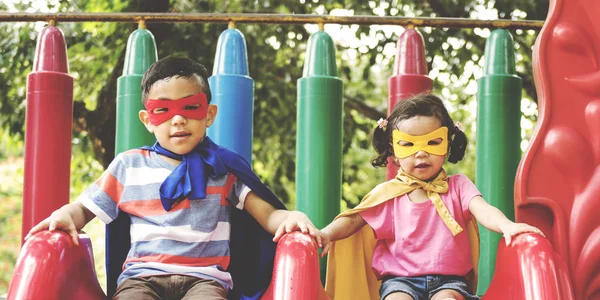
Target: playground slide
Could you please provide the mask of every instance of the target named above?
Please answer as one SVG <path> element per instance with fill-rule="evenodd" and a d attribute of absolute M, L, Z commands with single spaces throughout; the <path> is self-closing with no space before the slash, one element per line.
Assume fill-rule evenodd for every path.
<path fill-rule="evenodd" d="M 79 234 L 79 246 L 75 246 L 73 240 L 67 233 L 60 231 L 42 231 L 29 238 L 23 246 L 18 258 L 8 292 L 8 299 L 28 300 L 33 299 L 59 300 L 66 299 L 86 299 L 90 300 L 105 299 L 106 297 L 99 284 L 95 273 L 92 248 L 90 238 L 85 234 Z"/>
<path fill-rule="evenodd" d="M 564 261 L 554 250 L 548 239 L 536 234 L 525 233 L 515 237 L 509 246 L 506 246 L 503 239 L 499 243 L 493 280 L 482 300 L 508 299 L 515 300 L 574 300 L 567 267 Z"/>
<path fill-rule="evenodd" d="M 98 283 L 94 269 L 91 243 L 86 234 L 80 234 L 80 246 L 76 246 L 66 233 L 59 231 L 52 232 L 44 231 L 35 235 L 25 243 L 19 256 L 8 294 L 8 299 L 62 299 L 105 299 L 106 297 Z M 483 300 L 505 299 L 520 300 L 574 300 L 566 266 L 563 261 L 556 253 L 547 239 L 535 234 L 521 234 L 507 247 L 502 241 L 499 246 L 495 274 L 491 284 Z M 315 243 L 310 236 L 298 232 L 294 232 L 284 236 L 278 244 L 271 284 L 263 297 L 264 300 L 327 299 L 319 278 L 318 253 Z"/>
<path fill-rule="evenodd" d="M 8 293 L 8 299 L 39 299 L 54 300 L 85 299 L 90 300 L 107 299 L 99 284 L 94 269 L 92 246 L 89 237 L 85 234 L 79 234 L 79 240 L 80 246 L 75 246 L 70 236 L 62 231 L 43 231 L 31 237 L 24 245 L 17 261 Z M 272 282 L 264 296 L 264 300 L 281 299 L 317 299 L 320 294 L 322 299 L 327 299 L 319 280 L 318 253 L 316 245 L 310 236 L 297 232 L 284 235 L 278 244 Z"/>

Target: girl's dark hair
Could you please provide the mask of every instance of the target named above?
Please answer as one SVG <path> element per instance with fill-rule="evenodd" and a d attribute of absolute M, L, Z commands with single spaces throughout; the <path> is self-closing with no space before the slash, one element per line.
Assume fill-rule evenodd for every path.
<path fill-rule="evenodd" d="M 202 89 L 206 96 L 209 104 L 211 101 L 211 94 L 208 82 L 207 81 L 209 74 L 206 68 L 201 64 L 187 58 L 168 56 L 151 65 L 142 78 L 142 103 L 145 103 L 149 92 L 151 88 L 157 81 L 169 78 L 176 77 L 191 78 L 196 75 L 200 80 L 202 85 Z"/>
<path fill-rule="evenodd" d="M 448 162 L 455 163 L 459 161 L 464 157 L 466 147 L 468 142 L 465 133 L 457 128 L 452 120 L 441 99 L 434 95 L 430 94 L 419 94 L 408 99 L 398 102 L 395 106 L 390 116 L 387 118 L 388 124 L 386 128 L 380 128 L 378 125 L 374 130 L 372 136 L 372 143 L 378 155 L 371 160 L 371 164 L 376 167 L 383 167 L 387 165 L 389 156 L 394 156 L 392 142 L 392 132 L 395 128 L 395 125 L 404 120 L 417 116 L 434 117 L 440 120 L 443 126 L 448 128 L 449 153 Z"/>

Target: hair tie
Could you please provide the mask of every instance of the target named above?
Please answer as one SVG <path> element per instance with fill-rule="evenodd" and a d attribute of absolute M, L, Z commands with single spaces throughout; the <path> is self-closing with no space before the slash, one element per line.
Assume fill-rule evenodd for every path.
<path fill-rule="evenodd" d="M 384 130 L 386 129 L 388 122 L 388 120 L 386 119 L 380 118 L 377 122 L 379 128 L 380 128 Z"/>
<path fill-rule="evenodd" d="M 463 127 L 463 125 L 459 122 L 455 122 L 454 124 L 455 128 L 462 132 L 464 132 Z"/>

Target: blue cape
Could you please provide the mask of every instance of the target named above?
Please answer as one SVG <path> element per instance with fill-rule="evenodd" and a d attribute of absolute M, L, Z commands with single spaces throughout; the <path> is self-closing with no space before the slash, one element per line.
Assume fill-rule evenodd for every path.
<path fill-rule="evenodd" d="M 272 273 L 276 244 L 272 241 L 273 235 L 265 231 L 256 220 L 245 211 L 231 209 L 231 233 L 230 250 L 231 258 L 228 270 L 232 276 L 234 283 L 234 289 L 228 293 L 228 299 L 259 299 L 270 283 Z M 195 148 L 194 152 L 199 153 L 209 173 L 213 171 L 212 161 L 219 160 L 226 167 L 227 171 L 235 175 L 255 193 L 277 209 L 286 209 L 283 203 L 263 184 L 245 159 L 236 153 L 225 148 L 218 146 L 207 137 Z M 115 293 L 117 280 L 121 272 L 130 247 L 130 218 L 128 214 L 120 212 L 118 217 L 107 226 L 106 241 L 107 290 L 109 298 Z M 168 157 L 174 154 L 163 153 L 163 148 L 156 144 L 151 147 L 145 146 L 140 149 L 155 151 Z M 205 182 L 209 174 L 202 174 Z"/>

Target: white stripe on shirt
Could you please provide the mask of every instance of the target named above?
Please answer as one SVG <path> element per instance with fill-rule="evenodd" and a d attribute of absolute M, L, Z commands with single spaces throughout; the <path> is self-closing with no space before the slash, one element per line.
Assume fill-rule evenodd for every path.
<path fill-rule="evenodd" d="M 248 194 L 251 190 L 249 187 L 244 184 L 242 190 L 238 196 L 239 203 L 236 206 L 237 209 L 242 210 L 243 210 L 245 203 L 246 198 Z"/>
<path fill-rule="evenodd" d="M 162 239 L 166 239 L 183 242 L 192 243 L 215 241 L 225 240 L 229 240 L 231 223 L 225 222 L 219 222 L 213 232 L 204 232 L 192 230 L 191 225 L 175 226 L 157 226 L 146 224 L 131 224 L 131 243 L 142 241 L 149 241 Z"/>
<path fill-rule="evenodd" d="M 108 225 L 110 223 L 114 220 L 107 214 L 89 198 L 83 195 L 81 195 L 77 200 L 77 202 L 81 203 L 82 205 L 88 209 L 95 215 L 103 222 Z"/>
<path fill-rule="evenodd" d="M 165 180 L 172 172 L 171 170 L 164 168 L 157 168 L 141 167 L 137 168 L 133 167 L 127 167 L 126 170 L 126 181 L 123 186 L 145 185 L 158 183 L 162 184 Z"/>

